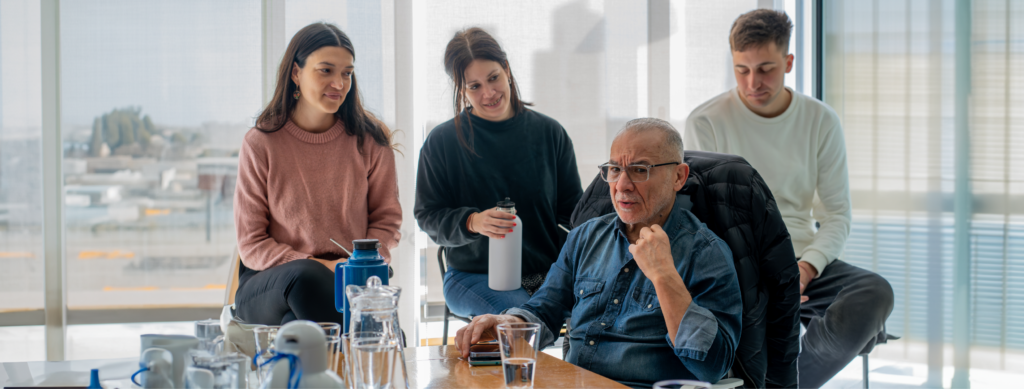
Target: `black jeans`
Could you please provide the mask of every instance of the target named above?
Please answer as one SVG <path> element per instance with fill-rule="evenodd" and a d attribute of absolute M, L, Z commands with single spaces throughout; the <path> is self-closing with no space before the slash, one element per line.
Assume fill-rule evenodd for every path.
<path fill-rule="evenodd" d="M 334 272 L 318 262 L 306 258 L 289 262 L 261 271 L 243 269 L 240 273 L 240 281 L 236 296 L 236 315 L 247 323 L 273 325 L 280 325 L 296 319 L 324 322 L 343 323 L 343 313 L 336 311 L 334 294 L 335 288 Z"/>
<path fill-rule="evenodd" d="M 818 388 L 840 371 L 865 349 L 870 350 L 878 339 L 884 339 L 884 324 L 893 309 L 894 297 L 892 288 L 886 280 L 877 274 L 836 259 L 824 269 L 820 276 L 809 283 L 804 294 L 810 299 L 801 305 L 801 321 L 807 330 L 801 341 L 802 350 L 798 360 L 799 372 L 799 387 L 804 388 Z"/>

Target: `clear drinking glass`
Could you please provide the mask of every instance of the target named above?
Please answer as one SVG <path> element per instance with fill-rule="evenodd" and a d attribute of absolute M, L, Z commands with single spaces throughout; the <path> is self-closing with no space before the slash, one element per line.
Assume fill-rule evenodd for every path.
<path fill-rule="evenodd" d="M 352 360 L 351 355 L 351 333 L 346 333 L 341 335 L 340 339 L 341 355 L 341 365 L 339 374 L 344 382 L 345 388 L 350 389 L 355 389 L 351 362 Z"/>
<path fill-rule="evenodd" d="M 392 387 L 391 379 L 392 379 L 396 362 L 397 343 L 393 337 L 388 336 L 383 332 L 350 332 L 349 349 L 345 359 L 350 361 L 352 374 L 349 379 L 350 385 L 357 388 L 374 389 L 387 389 Z"/>
<path fill-rule="evenodd" d="M 235 389 L 247 389 L 246 372 L 248 368 L 249 359 L 240 353 L 232 353 L 221 355 L 213 355 L 203 350 L 193 350 L 189 353 L 192 363 L 186 369 L 185 384 L 186 388 Z"/>
<path fill-rule="evenodd" d="M 660 381 L 655 383 L 653 387 L 655 389 L 710 389 L 713 387 L 710 383 L 692 380 L 667 380 L 665 381 Z"/>
<path fill-rule="evenodd" d="M 498 338 L 501 352 L 502 368 L 505 380 L 505 386 L 509 388 L 532 388 L 535 374 L 535 369 L 540 337 L 540 324 L 532 323 L 508 323 L 498 325 Z"/>
<path fill-rule="evenodd" d="M 341 348 L 341 336 L 331 336 L 326 336 L 327 344 L 327 357 L 328 369 L 337 373 L 339 371 L 338 364 L 342 353 Z"/>
<path fill-rule="evenodd" d="M 318 322 L 317 324 L 323 329 L 326 336 L 341 336 L 341 326 L 339 323 L 325 322 Z"/>
<path fill-rule="evenodd" d="M 195 322 L 194 327 L 195 335 L 200 341 L 199 347 L 213 354 L 218 354 L 221 350 L 223 339 L 223 333 L 219 320 L 213 319 L 208 319 L 204 320 L 199 320 Z"/>
<path fill-rule="evenodd" d="M 258 380 L 261 385 L 271 366 L 270 365 L 259 367 L 272 357 L 273 343 L 280 326 L 261 326 L 253 329 L 255 340 L 256 352 L 257 372 Z"/>

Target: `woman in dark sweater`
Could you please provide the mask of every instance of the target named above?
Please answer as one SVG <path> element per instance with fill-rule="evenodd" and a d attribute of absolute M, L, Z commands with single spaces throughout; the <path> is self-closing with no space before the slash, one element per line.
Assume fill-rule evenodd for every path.
<path fill-rule="evenodd" d="M 554 119 L 529 109 L 521 99 L 505 53 L 492 36 L 478 27 L 457 32 L 448 44 L 445 55 L 445 67 L 454 84 L 453 104 L 456 117 L 435 127 L 424 142 L 420 156 L 414 213 L 420 227 L 447 252 L 448 270 L 444 277 L 444 296 L 452 312 L 462 317 L 499 313 L 505 309 L 521 305 L 540 287 L 551 265 L 557 258 L 566 235 L 557 224 L 568 225 L 572 211 L 582 193 L 572 142 L 563 127 Z M 501 239 L 513 226 L 512 215 L 495 209 L 496 203 L 506 197 L 511 199 L 523 224 L 522 288 L 510 291 L 493 291 L 488 286 L 488 238 Z"/>

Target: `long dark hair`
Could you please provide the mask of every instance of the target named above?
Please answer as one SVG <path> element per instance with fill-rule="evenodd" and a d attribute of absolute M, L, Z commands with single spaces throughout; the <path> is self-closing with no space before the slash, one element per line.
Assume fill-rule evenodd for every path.
<path fill-rule="evenodd" d="M 297 100 L 291 97 L 298 86 L 291 80 L 292 64 L 296 64 L 301 68 L 305 66 L 307 58 L 318 49 L 329 46 L 347 49 L 355 59 L 355 52 L 350 38 L 336 26 L 328 23 L 313 23 L 298 31 L 291 40 L 285 52 L 278 70 L 276 89 L 272 99 L 256 120 L 256 129 L 268 133 L 278 131 L 285 125 L 297 104 Z M 386 147 L 392 147 L 391 134 L 379 120 L 363 108 L 355 74 L 351 78 L 351 89 L 335 115 L 344 125 L 347 134 L 357 137 L 357 146 L 362 150 L 365 134 L 371 136 L 376 143 Z"/>
<path fill-rule="evenodd" d="M 471 142 L 473 137 L 472 122 L 469 121 L 468 136 L 462 131 L 460 113 L 464 110 L 471 110 L 464 97 L 465 79 L 465 70 L 474 59 L 495 61 L 509 74 L 511 94 L 509 101 L 515 116 L 525 111 L 525 106 L 533 104 L 521 100 L 519 89 L 508 63 L 507 56 L 495 39 L 484 30 L 478 27 L 473 27 L 457 32 L 448 44 L 444 56 L 445 69 L 454 84 L 453 93 L 454 122 L 457 137 L 461 145 L 475 155 Z"/>

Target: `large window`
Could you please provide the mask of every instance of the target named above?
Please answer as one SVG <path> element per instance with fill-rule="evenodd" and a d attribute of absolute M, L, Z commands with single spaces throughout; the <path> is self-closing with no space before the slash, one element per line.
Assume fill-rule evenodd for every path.
<path fill-rule="evenodd" d="M 249 1 L 213 1 L 138 2 L 114 1 L 60 2 L 61 98 L 65 186 L 66 266 L 69 311 L 108 308 L 157 308 L 171 306 L 218 306 L 222 302 L 235 235 L 232 206 L 238 147 L 260 107 L 261 44 L 260 3 Z"/>
<path fill-rule="evenodd" d="M 841 115 L 846 137 L 855 220 L 843 259 L 883 275 L 895 288 L 895 308 L 887 323 L 888 330 L 906 338 L 900 345 L 883 347 L 879 351 L 923 363 L 940 350 L 925 351 L 930 332 L 938 334 L 939 347 L 952 341 L 954 316 L 969 315 L 972 366 L 994 369 L 1014 369 L 1024 360 L 1024 324 L 1020 313 L 1024 305 L 1024 197 L 1024 160 L 1019 151 L 1024 145 L 1024 116 L 1019 69 L 1024 69 L 1024 5 L 1013 1 L 974 0 L 972 30 L 957 32 L 954 1 L 831 1 L 826 9 L 825 100 Z M 968 218 L 970 278 L 970 309 L 966 312 L 954 312 L 954 199 L 967 195 L 973 212 Z M 955 118 L 967 114 L 970 145 L 969 190 L 956 190 Z M 963 113 L 955 110 L 957 63 L 965 55 L 970 61 L 970 109 Z M 968 35 L 970 52 L 956 52 L 954 42 L 957 34 Z"/>

